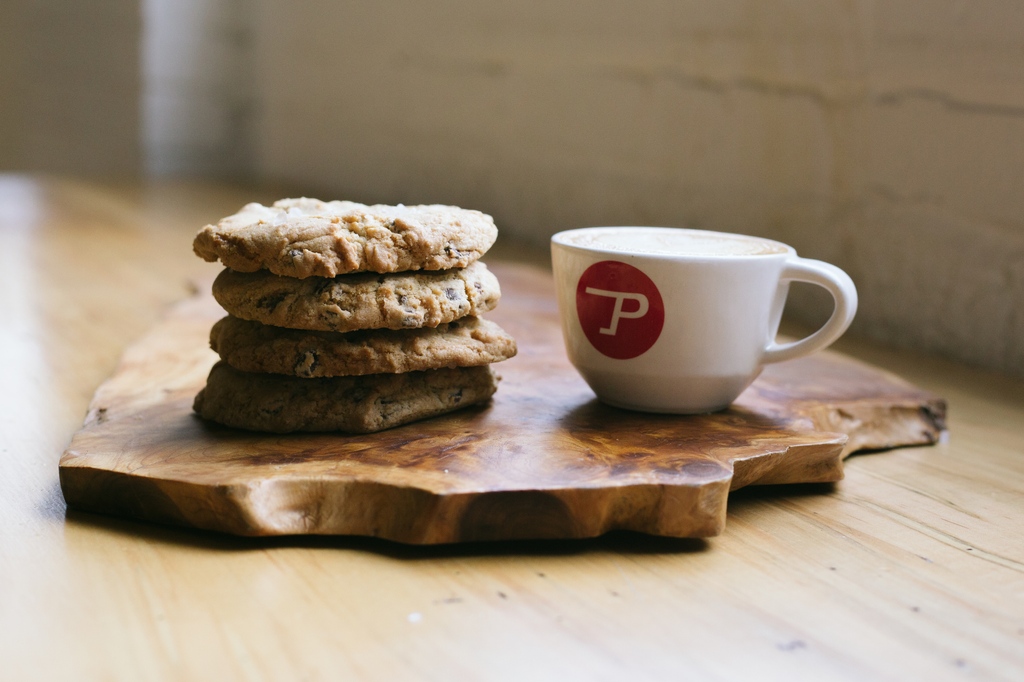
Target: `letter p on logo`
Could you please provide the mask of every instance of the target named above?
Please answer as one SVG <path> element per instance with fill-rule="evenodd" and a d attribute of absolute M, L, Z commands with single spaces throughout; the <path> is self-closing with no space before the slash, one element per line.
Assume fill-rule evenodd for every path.
<path fill-rule="evenodd" d="M 577 315 L 584 333 L 594 348 L 606 356 L 616 359 L 628 359 L 640 356 L 652 347 L 660 335 L 664 324 L 664 306 L 660 293 L 652 280 L 638 268 L 618 261 L 602 261 L 592 265 L 583 273 L 577 285 L 576 297 Z"/>
<path fill-rule="evenodd" d="M 584 293 L 609 297 L 616 299 L 610 327 L 599 329 L 599 333 L 613 336 L 617 333 L 618 323 L 620 318 L 634 319 L 643 317 L 649 309 L 649 302 L 647 297 L 643 294 L 610 291 L 591 287 L 587 287 Z M 623 311 L 623 304 L 625 300 L 637 301 L 639 307 L 635 311 L 627 312 Z"/>

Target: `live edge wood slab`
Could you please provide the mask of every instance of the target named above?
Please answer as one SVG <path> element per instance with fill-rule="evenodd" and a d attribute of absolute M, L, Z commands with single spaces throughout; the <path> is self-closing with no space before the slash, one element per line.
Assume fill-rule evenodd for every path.
<path fill-rule="evenodd" d="M 646 415 L 602 406 L 565 358 L 550 275 L 534 267 L 492 264 L 504 292 L 499 308 L 489 315 L 518 339 L 520 355 L 495 367 L 504 378 L 491 404 L 371 435 L 266 435 L 234 430 L 203 422 L 190 411 L 192 402 L 217 356 L 208 348 L 208 329 L 224 313 L 207 293 L 184 302 L 126 352 L 116 373 L 97 390 L 85 421 L 60 460 L 60 482 L 67 504 L 77 509 L 244 535 L 331 534 L 366 535 L 419 544 L 526 538 L 584 538 L 620 528 L 673 537 L 706 537 L 723 532 L 728 491 L 749 485 L 836 481 L 842 478 L 842 458 L 855 451 L 934 443 L 944 429 L 945 401 L 883 371 L 831 352 L 771 366 L 726 412 L 699 416 Z"/>

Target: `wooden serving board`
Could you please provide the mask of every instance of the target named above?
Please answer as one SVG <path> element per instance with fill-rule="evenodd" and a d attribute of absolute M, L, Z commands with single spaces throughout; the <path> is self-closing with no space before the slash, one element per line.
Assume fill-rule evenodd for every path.
<path fill-rule="evenodd" d="M 372 435 L 273 435 L 250 433 L 204 423 L 190 407 L 216 357 L 206 343 L 210 326 L 224 314 L 208 294 L 184 302 L 126 352 L 114 376 L 97 390 L 85 421 L 60 461 L 60 481 L 66 501 L 72 508 L 245 535 L 310 534 L 366 535 L 422 544 L 521 538 L 583 538 L 620 528 L 673 537 L 709 537 L 723 531 L 728 491 L 747 485 L 835 481 L 842 478 L 842 458 L 855 450 L 935 443 L 944 427 L 945 401 L 876 368 L 830 352 L 769 367 L 728 412 L 698 416 L 648 415 L 601 405 L 565 358 L 550 275 L 533 267 L 493 266 L 505 292 L 499 308 L 489 315 L 518 339 L 520 355 L 495 367 L 504 378 L 492 403 Z"/>

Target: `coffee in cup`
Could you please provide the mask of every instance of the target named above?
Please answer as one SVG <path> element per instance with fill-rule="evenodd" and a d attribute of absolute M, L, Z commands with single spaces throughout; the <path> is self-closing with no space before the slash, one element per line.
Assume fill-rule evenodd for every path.
<path fill-rule="evenodd" d="M 795 358 L 825 348 L 848 328 L 857 308 L 857 292 L 851 279 L 839 268 L 817 260 L 800 258 L 792 247 L 773 240 L 743 235 L 677 228 L 643 227 L 593 227 L 560 232 L 551 238 L 552 258 L 563 333 L 569 359 L 603 402 L 628 409 L 681 414 L 711 412 L 726 408 L 758 376 L 765 364 Z M 775 338 L 791 281 L 810 282 L 830 291 L 836 304 L 832 316 L 818 331 L 799 341 L 777 344 Z"/>

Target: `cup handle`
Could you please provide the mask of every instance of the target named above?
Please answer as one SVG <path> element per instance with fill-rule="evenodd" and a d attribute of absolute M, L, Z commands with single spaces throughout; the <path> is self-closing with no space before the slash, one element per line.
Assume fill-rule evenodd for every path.
<path fill-rule="evenodd" d="M 855 285 L 849 276 L 841 269 L 831 264 L 816 260 L 796 257 L 788 262 L 782 274 L 781 281 L 797 281 L 815 284 L 823 287 L 830 292 L 834 300 L 834 310 L 828 321 L 814 333 L 798 341 L 782 344 L 771 342 L 764 352 L 762 362 L 766 364 L 792 359 L 823 349 L 835 341 L 846 331 L 853 319 L 858 305 L 858 297 Z"/>

